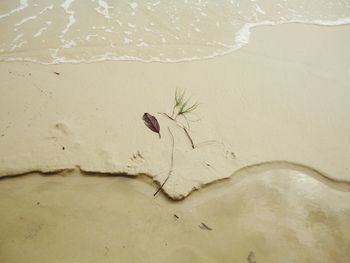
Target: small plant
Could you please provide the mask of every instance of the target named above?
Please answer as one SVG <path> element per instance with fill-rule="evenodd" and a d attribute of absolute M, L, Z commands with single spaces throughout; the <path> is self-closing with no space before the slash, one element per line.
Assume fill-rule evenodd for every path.
<path fill-rule="evenodd" d="M 190 103 L 190 98 L 186 98 L 185 91 L 181 91 L 178 89 L 176 89 L 175 94 L 175 99 L 174 104 L 171 116 L 163 112 L 158 112 L 167 117 L 176 123 L 180 127 L 184 130 L 185 134 L 189 140 L 191 144 L 192 149 L 194 149 L 195 145 L 188 131 L 189 127 L 189 120 L 187 116 L 189 114 L 196 110 L 199 104 L 197 103 Z M 146 126 L 152 131 L 158 134 L 161 139 L 160 130 L 160 125 L 155 117 L 148 113 L 144 113 L 143 118 L 142 118 Z M 174 137 L 169 127 L 168 126 L 168 130 L 171 137 L 172 143 L 171 145 L 172 147 L 170 159 L 170 165 L 167 177 L 154 194 L 155 197 L 163 188 L 163 187 L 173 172 L 174 154 Z M 187 128 L 183 123 L 176 119 L 180 116 L 185 120 L 187 124 Z"/>
<path fill-rule="evenodd" d="M 187 120 L 186 114 L 192 113 L 198 106 L 200 104 L 196 103 L 190 104 L 190 98 L 187 98 L 186 100 L 185 94 L 186 96 L 185 91 L 179 91 L 178 87 L 175 92 L 175 102 L 174 104 L 172 113 L 171 118 L 175 119 L 179 116 L 182 116 Z"/>
<path fill-rule="evenodd" d="M 191 146 L 194 150 L 195 146 L 194 143 L 190 135 L 189 134 L 188 130 L 190 127 L 189 122 L 189 118 L 188 120 L 187 115 L 191 113 L 197 108 L 199 104 L 197 102 L 195 103 L 190 103 L 190 98 L 186 98 L 185 95 L 185 91 L 179 91 L 179 89 L 176 89 L 175 94 L 175 101 L 171 115 L 162 112 L 160 113 L 164 115 L 170 119 L 176 122 L 184 131 L 191 144 Z M 187 124 L 187 128 L 186 129 L 185 125 L 178 121 L 176 118 L 180 116 L 183 117 Z"/>

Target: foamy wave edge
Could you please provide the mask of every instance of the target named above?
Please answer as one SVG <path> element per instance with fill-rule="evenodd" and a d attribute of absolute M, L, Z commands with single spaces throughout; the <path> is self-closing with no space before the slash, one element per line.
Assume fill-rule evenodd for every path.
<path fill-rule="evenodd" d="M 124 56 L 116 55 L 110 52 L 106 52 L 105 54 L 95 56 L 95 58 L 78 60 L 74 59 L 67 59 L 64 57 L 54 57 L 52 62 L 43 62 L 31 57 L 15 58 L 6 58 L 4 59 L 0 58 L 0 62 L 30 62 L 37 63 L 45 65 L 52 65 L 64 63 L 72 64 L 87 63 L 91 63 L 107 61 L 131 61 L 149 63 L 153 62 L 164 63 L 171 63 L 188 62 L 192 61 L 213 59 L 217 57 L 226 55 L 240 49 L 248 44 L 250 39 L 251 31 L 252 28 L 263 26 L 275 26 L 285 24 L 302 24 L 322 26 L 342 26 L 350 24 L 350 17 L 333 20 L 303 20 L 295 19 L 287 21 L 281 21 L 277 22 L 271 21 L 264 21 L 257 23 L 248 23 L 244 24 L 241 28 L 235 35 L 235 44 L 228 49 L 227 51 L 219 53 L 215 52 L 216 53 L 210 55 L 198 57 L 199 56 L 188 57 L 177 59 L 169 59 L 163 58 L 153 57 L 149 59 L 143 59 L 139 57 L 128 56 Z"/>

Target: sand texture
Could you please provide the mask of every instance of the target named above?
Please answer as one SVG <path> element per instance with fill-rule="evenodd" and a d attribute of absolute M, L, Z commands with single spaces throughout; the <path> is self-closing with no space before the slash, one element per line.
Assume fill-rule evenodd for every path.
<path fill-rule="evenodd" d="M 167 63 L 111 62 L 73 65 L 63 64 L 54 66 L 26 63 L 1 63 L 2 95 L 1 99 L 0 175 L 6 176 L 38 171 L 46 173 L 70 169 L 107 174 L 147 175 L 160 184 L 164 181 L 169 173 L 173 151 L 173 167 L 171 175 L 163 189 L 172 199 L 182 199 L 192 191 L 212 182 L 228 177 L 244 167 L 264 162 L 285 161 L 307 166 L 334 180 L 348 182 L 350 157 L 350 122 L 345 121 L 350 113 L 349 47 L 350 26 L 332 28 L 296 25 L 283 26 L 259 28 L 253 34 L 251 43 L 245 48 L 226 56 L 211 60 L 180 63 Z M 171 113 L 176 88 L 185 90 L 192 100 L 201 103 L 191 117 L 189 132 L 196 146 L 193 150 L 185 132 L 172 121 L 157 112 Z M 142 120 L 143 112 L 149 112 L 158 118 L 161 128 L 162 139 L 146 127 Z M 168 127 L 174 136 L 174 148 L 172 151 L 172 142 Z"/>
<path fill-rule="evenodd" d="M 292 166 L 278 165 L 263 165 L 236 173 L 232 179 L 212 185 L 180 202 L 172 202 L 162 196 L 153 199 L 154 188 L 139 180 L 120 177 L 82 176 L 77 173 L 59 176 L 43 176 L 35 174 L 14 179 L 1 180 L 0 186 L 1 234 L 1 246 L 0 261 L 12 263 L 19 262 L 53 263 L 64 262 L 214 262 L 222 263 L 229 262 L 285 262 L 345 262 L 349 259 L 350 233 L 349 227 L 350 211 L 349 192 L 330 186 L 312 178 L 313 172 L 306 169 L 302 170 Z"/>
<path fill-rule="evenodd" d="M 0 263 L 110 262 L 246 262 L 250 263 L 329 262 L 349 262 L 350 256 L 350 119 L 350 26 L 326 27 L 296 24 L 254 28 L 250 43 L 239 51 L 210 60 L 175 63 L 107 62 L 102 63 L 45 65 L 25 62 L 0 63 L 1 94 L 0 99 Z M 195 144 L 194 150 L 183 129 L 158 112 L 171 113 L 176 87 L 186 91 L 192 100 L 201 103 L 191 117 L 189 132 Z M 145 111 L 157 117 L 160 125 L 161 139 L 144 125 L 142 118 Z M 172 171 L 160 195 L 152 196 Z"/>

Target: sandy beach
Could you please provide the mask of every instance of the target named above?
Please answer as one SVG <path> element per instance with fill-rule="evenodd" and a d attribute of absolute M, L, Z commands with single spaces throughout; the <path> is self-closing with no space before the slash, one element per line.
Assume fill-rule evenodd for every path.
<path fill-rule="evenodd" d="M 350 123 L 348 119 L 350 112 L 350 25 L 328 26 L 291 23 L 251 28 L 249 43 L 237 50 L 210 58 L 178 62 L 106 61 L 87 63 L 55 63 L 51 65 L 27 61 L 0 61 L 1 90 L 0 107 L 0 262 L 249 262 L 348 262 L 350 257 Z M 172 115 L 175 90 L 184 91 L 190 103 L 198 103 L 198 107 L 184 118 L 172 120 L 164 115 Z M 159 123 L 161 137 L 147 128 L 141 116 L 147 112 L 156 117 Z M 37 51 L 28 50 L 27 57 L 36 57 Z M 166 180 L 159 194 L 153 195 Z"/>

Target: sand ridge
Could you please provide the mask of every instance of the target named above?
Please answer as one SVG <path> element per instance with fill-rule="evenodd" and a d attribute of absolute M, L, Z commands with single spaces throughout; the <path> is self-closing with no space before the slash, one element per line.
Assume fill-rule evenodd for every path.
<path fill-rule="evenodd" d="M 302 173 L 306 176 L 308 176 L 331 188 L 345 192 L 350 192 L 350 181 L 342 180 L 337 180 L 320 172 L 313 168 L 307 166 L 286 161 L 270 161 L 244 167 L 238 170 L 233 172 L 230 176 L 206 183 L 202 183 L 201 185 L 193 187 L 191 190 L 184 194 L 177 195 L 173 195 L 171 191 L 167 190 L 168 186 L 158 190 L 163 190 L 164 194 L 171 199 L 177 201 L 184 199 L 193 192 L 218 181 L 228 179 L 231 177 L 243 176 L 245 177 L 256 172 L 271 172 L 271 171 L 284 169 Z M 137 174 L 130 174 L 126 172 L 105 172 L 90 170 L 86 170 L 78 166 L 74 168 L 60 169 L 61 170 L 43 171 L 39 170 L 35 171 L 29 171 L 19 174 L 8 174 L 0 177 L 0 180 L 22 177 L 23 176 L 35 174 L 39 174 L 47 176 L 63 175 L 67 175 L 75 171 L 87 176 L 104 177 L 114 177 L 116 176 L 133 178 L 148 177 L 159 186 L 165 182 L 156 179 L 151 175 L 143 173 Z M 149 183 L 149 179 L 144 182 Z M 155 196 L 158 191 L 156 191 L 154 195 Z"/>

